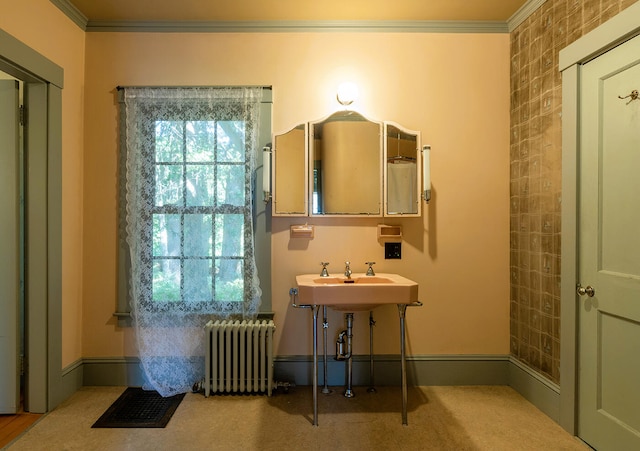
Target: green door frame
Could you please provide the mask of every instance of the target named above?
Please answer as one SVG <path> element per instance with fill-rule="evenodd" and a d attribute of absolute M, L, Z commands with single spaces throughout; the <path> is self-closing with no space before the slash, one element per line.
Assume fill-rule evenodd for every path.
<path fill-rule="evenodd" d="M 26 316 L 27 367 L 26 372 L 26 409 L 31 412 L 48 412 L 72 393 L 75 387 L 64 388 L 62 370 L 62 227 L 62 159 L 62 103 L 63 69 L 7 33 L 0 29 L 0 70 L 24 82 L 24 101 L 27 119 L 24 129 L 25 163 L 28 175 L 26 182 L 25 234 L 27 239 L 25 300 Z"/>

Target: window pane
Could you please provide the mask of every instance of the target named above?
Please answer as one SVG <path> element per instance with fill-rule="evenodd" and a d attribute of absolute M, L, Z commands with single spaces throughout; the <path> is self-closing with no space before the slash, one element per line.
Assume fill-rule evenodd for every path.
<path fill-rule="evenodd" d="M 182 165 L 156 165 L 155 192 L 155 200 L 156 206 L 173 205 L 182 205 L 183 191 L 183 180 Z"/>
<path fill-rule="evenodd" d="M 215 121 L 188 121 L 186 124 L 186 157 L 188 162 L 214 162 L 215 140 Z"/>
<path fill-rule="evenodd" d="M 181 256 L 181 215 L 175 214 L 153 214 L 153 257 L 177 256 Z"/>
<path fill-rule="evenodd" d="M 186 168 L 187 174 L 187 206 L 212 206 L 214 199 L 215 174 L 213 165 L 190 165 Z"/>
<path fill-rule="evenodd" d="M 183 161 L 184 122 L 180 121 L 155 121 L 155 150 L 156 154 L 155 159 L 156 162 L 179 162 Z"/>
<path fill-rule="evenodd" d="M 171 302 L 180 301 L 180 261 L 177 259 L 159 259 L 154 261 L 153 270 L 153 285 L 152 290 L 153 301 L 162 302 Z"/>
<path fill-rule="evenodd" d="M 212 252 L 213 239 L 212 232 L 212 216 L 201 214 L 188 214 L 184 216 L 184 256 L 189 257 L 212 257 Z"/>
<path fill-rule="evenodd" d="M 244 216 L 240 214 L 219 214 L 215 216 L 215 257 L 244 257 Z"/>
<path fill-rule="evenodd" d="M 201 260 L 194 260 L 188 259 L 184 261 L 184 302 L 210 302 L 212 299 L 212 272 L 211 268 L 212 260 L 207 259 Z"/>
<path fill-rule="evenodd" d="M 215 298 L 217 301 L 228 302 L 234 301 L 242 302 L 244 298 L 244 275 L 243 260 L 239 259 L 217 259 L 216 264 Z"/>
<path fill-rule="evenodd" d="M 219 205 L 228 204 L 236 206 L 244 206 L 245 198 L 245 192 L 244 165 L 223 165 L 218 167 L 217 182 L 217 204 Z"/>
<path fill-rule="evenodd" d="M 244 121 L 217 121 L 217 131 L 218 135 L 217 140 L 217 160 L 220 162 L 245 162 L 245 125 Z"/>
<path fill-rule="evenodd" d="M 154 195 L 155 207 L 172 207 L 172 213 L 152 213 L 153 264 L 152 298 L 154 302 L 210 302 L 214 299 L 223 302 L 242 302 L 244 298 L 244 215 L 228 211 L 240 212 L 246 206 L 245 185 L 246 172 L 245 137 L 245 122 L 241 121 L 186 120 L 182 121 L 155 121 L 155 165 Z M 184 207 L 214 207 L 220 207 L 224 214 L 185 212 Z M 198 212 L 211 210 L 198 208 Z"/>

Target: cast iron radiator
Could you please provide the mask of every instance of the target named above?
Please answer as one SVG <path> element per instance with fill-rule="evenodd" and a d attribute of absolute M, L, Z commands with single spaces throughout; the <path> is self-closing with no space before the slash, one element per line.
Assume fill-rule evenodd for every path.
<path fill-rule="evenodd" d="M 223 321 L 217 320 L 208 322 L 205 327 L 206 346 L 205 359 L 205 378 L 204 389 L 206 398 L 211 393 L 265 393 L 270 397 L 273 389 L 273 334 L 275 330 L 274 321 Z"/>

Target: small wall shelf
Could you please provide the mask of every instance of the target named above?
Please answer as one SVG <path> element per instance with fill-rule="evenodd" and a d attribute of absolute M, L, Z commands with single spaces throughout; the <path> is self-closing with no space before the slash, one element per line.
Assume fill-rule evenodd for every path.
<path fill-rule="evenodd" d="M 379 240 L 388 241 L 402 241 L 402 225 L 392 225 L 378 224 L 378 231 L 377 235 Z"/>
<path fill-rule="evenodd" d="M 290 230 L 290 238 L 301 238 L 314 239 L 314 225 L 303 224 L 305 225 L 291 225 Z"/>

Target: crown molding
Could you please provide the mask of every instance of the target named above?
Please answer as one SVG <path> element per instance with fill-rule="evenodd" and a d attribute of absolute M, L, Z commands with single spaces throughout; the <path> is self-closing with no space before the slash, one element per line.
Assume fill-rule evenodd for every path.
<path fill-rule="evenodd" d="M 547 1 L 545 0 L 528 0 L 525 4 L 514 13 L 507 21 L 508 31 L 511 32 L 513 31 L 522 23 L 534 12 Z"/>
<path fill-rule="evenodd" d="M 164 32 L 171 33 L 190 32 L 206 33 L 267 32 L 390 32 L 400 33 L 404 32 L 435 33 L 509 33 L 515 29 L 547 0 L 529 0 L 505 22 L 499 21 L 182 21 L 91 21 L 68 0 L 49 0 L 57 7 L 81 29 L 88 32 Z"/>
<path fill-rule="evenodd" d="M 508 28 L 506 22 L 492 21 L 188 21 L 184 22 L 162 21 L 89 21 L 86 28 L 86 32 L 143 32 L 194 33 L 277 32 L 380 32 L 460 33 L 508 33 Z"/>
<path fill-rule="evenodd" d="M 79 10 L 68 0 L 50 0 L 50 2 L 60 9 L 64 14 L 83 30 L 85 31 L 88 23 L 88 18 Z"/>

